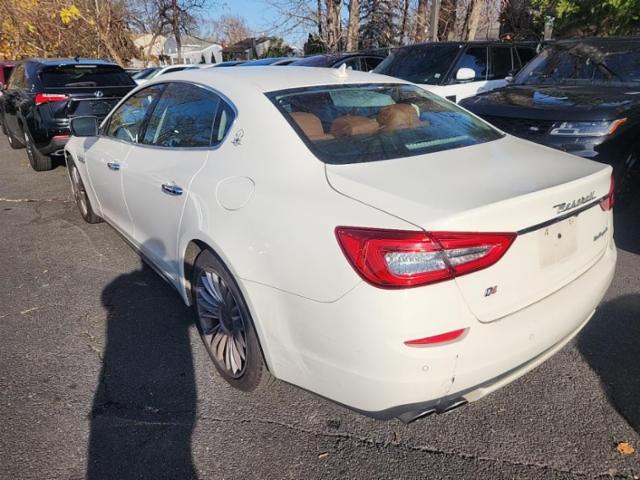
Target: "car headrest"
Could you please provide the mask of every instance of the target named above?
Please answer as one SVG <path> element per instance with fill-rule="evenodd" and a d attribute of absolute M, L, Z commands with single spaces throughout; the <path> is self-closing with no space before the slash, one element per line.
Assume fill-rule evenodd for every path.
<path fill-rule="evenodd" d="M 334 137 L 325 133 L 320 119 L 316 115 L 305 112 L 292 112 L 291 116 L 307 137 L 311 140 L 317 140 L 330 139 Z"/>
<path fill-rule="evenodd" d="M 419 119 L 417 110 L 413 105 L 407 104 L 393 104 L 385 107 L 380 110 L 377 116 L 377 121 L 383 131 L 390 131 L 399 129 L 415 127 L 426 124 Z"/>
<path fill-rule="evenodd" d="M 331 133 L 337 137 L 346 136 L 363 135 L 376 133 L 379 129 L 378 123 L 374 120 L 365 117 L 359 116 L 345 115 L 334 120 L 331 126 Z"/>

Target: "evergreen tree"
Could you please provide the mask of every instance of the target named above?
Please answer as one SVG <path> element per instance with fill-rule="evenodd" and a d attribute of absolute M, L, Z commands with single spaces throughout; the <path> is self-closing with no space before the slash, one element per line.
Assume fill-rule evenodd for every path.
<path fill-rule="evenodd" d="M 361 5 L 360 49 L 368 49 L 381 48 L 394 46 L 397 40 L 399 32 L 398 20 L 400 12 L 399 7 L 400 3 L 395 0 L 362 0 Z"/>

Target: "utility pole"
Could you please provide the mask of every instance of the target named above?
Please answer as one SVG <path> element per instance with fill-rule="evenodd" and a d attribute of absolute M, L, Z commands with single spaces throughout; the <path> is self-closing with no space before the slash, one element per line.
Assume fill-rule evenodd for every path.
<path fill-rule="evenodd" d="M 435 42 L 438 41 L 438 32 L 439 14 L 440 10 L 441 0 L 432 0 L 431 3 L 430 26 L 430 40 Z"/>

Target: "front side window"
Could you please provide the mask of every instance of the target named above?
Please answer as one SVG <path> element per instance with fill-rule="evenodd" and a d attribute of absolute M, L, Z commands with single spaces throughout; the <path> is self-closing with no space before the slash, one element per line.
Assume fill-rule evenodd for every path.
<path fill-rule="evenodd" d="M 413 85 L 399 84 L 366 84 L 316 87 L 274 92 L 267 95 L 315 155 L 325 163 L 338 164 L 348 164 L 392 159 L 420 155 L 478 144 L 498 139 L 503 136 L 487 124 L 477 119 L 452 103 Z"/>
<path fill-rule="evenodd" d="M 107 136 L 134 143 L 138 141 L 138 137 L 144 122 L 146 116 L 154 102 L 158 98 L 165 86 L 163 85 L 154 85 L 137 92 L 120 105 L 110 118 L 106 132 Z"/>
<path fill-rule="evenodd" d="M 154 110 L 149 120 L 142 143 L 156 146 L 177 148 L 194 147 L 207 147 L 211 144 L 214 124 L 221 100 L 219 96 L 212 92 L 201 87 L 184 83 L 171 83 L 163 93 Z"/>
<path fill-rule="evenodd" d="M 460 47 L 454 44 L 447 44 L 439 45 L 427 44 L 401 48 L 393 52 L 375 68 L 374 72 L 399 78 L 414 83 L 438 85 L 443 82 L 458 54 Z"/>
<path fill-rule="evenodd" d="M 469 47 L 459 60 L 456 66 L 455 71 L 456 71 L 462 68 L 467 68 L 472 69 L 475 73 L 475 81 L 482 81 L 487 79 L 487 47 Z M 453 82 L 456 82 L 454 74 Z"/>

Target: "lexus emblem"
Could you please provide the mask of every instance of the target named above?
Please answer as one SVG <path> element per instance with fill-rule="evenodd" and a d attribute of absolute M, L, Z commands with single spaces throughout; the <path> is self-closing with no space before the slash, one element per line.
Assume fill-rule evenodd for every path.
<path fill-rule="evenodd" d="M 104 93 L 101 91 L 99 90 L 94 92 L 94 96 L 97 98 L 99 98 L 103 97 Z"/>

